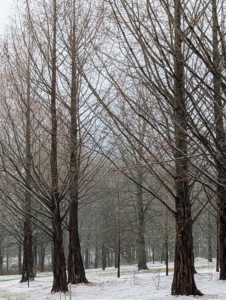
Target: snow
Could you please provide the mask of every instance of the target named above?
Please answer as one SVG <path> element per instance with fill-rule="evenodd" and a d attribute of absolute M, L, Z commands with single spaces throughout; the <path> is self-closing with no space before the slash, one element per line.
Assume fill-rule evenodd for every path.
<path fill-rule="evenodd" d="M 196 261 L 196 268 L 198 272 L 195 276 L 197 286 L 205 295 L 201 297 L 197 296 L 171 296 L 170 293 L 172 280 L 173 276 L 171 263 L 169 277 L 164 274 L 164 264 L 148 264 L 149 270 L 137 271 L 136 266 L 121 266 L 121 277 L 117 279 L 117 269 L 112 268 L 108 268 L 104 271 L 99 269 L 86 270 L 87 279 L 89 280 L 90 284 L 71 285 L 71 299 L 69 293 L 64 294 L 56 293 L 51 295 L 52 279 L 52 273 L 38 273 L 36 280 L 29 283 L 29 289 L 27 283 L 19 283 L 20 275 L 8 276 L 0 276 L 0 300 L 25 300 L 29 299 L 34 300 L 84 300 L 88 299 L 95 300 L 109 299 L 132 300 L 142 299 L 147 300 L 167 300 L 173 299 L 179 300 L 204 299 L 221 300 L 226 299 L 226 282 L 218 280 L 219 274 L 215 272 L 215 263 L 208 263 L 202 260 Z"/>

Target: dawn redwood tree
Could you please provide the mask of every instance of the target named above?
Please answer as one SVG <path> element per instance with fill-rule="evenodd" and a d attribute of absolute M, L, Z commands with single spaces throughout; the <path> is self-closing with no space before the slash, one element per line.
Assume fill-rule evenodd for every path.
<path fill-rule="evenodd" d="M 220 279 L 226 280 L 226 184 L 226 158 L 225 154 L 226 150 L 225 114 L 224 110 L 225 94 L 225 75 L 224 73 L 226 53 L 224 36 L 225 26 L 225 13 L 224 15 L 225 6 L 224 1 L 211 0 L 210 3 L 211 10 L 203 4 L 204 9 L 200 9 L 196 14 L 200 16 L 191 28 L 192 35 L 183 40 L 191 50 L 193 57 L 197 57 L 200 65 L 200 70 L 206 70 L 199 72 L 193 72 L 196 84 L 198 88 L 197 98 L 200 102 L 192 101 L 192 105 L 193 115 L 189 116 L 188 120 L 188 124 L 191 134 L 190 138 L 198 144 L 202 154 L 205 158 L 208 164 L 209 172 L 203 172 L 203 184 L 211 191 L 215 190 L 217 200 L 218 224 L 218 234 L 217 238 L 219 242 L 219 251 Z M 185 18 L 186 25 L 191 24 L 190 16 Z M 202 168 L 199 161 L 195 167 L 200 171 Z M 191 69 L 190 65 L 186 63 L 186 68 Z M 181 36 L 184 37 L 184 32 L 181 30 Z M 200 40 L 200 33 L 204 37 Z M 214 201 L 210 201 L 214 207 Z"/>
<path fill-rule="evenodd" d="M 194 278 L 194 257 L 193 246 L 192 225 L 191 202 L 190 197 L 188 172 L 189 162 L 187 158 L 188 154 L 187 121 L 186 117 L 187 113 L 187 107 L 184 89 L 185 84 L 184 79 L 184 67 L 183 63 L 184 59 L 183 52 L 183 40 L 180 32 L 181 26 L 181 21 L 182 7 L 181 0 L 174 0 L 174 49 L 174 101 L 173 105 L 174 115 L 174 134 L 175 148 L 174 152 L 175 172 L 175 176 L 174 180 L 175 184 L 175 202 L 176 214 L 175 218 L 176 222 L 176 236 L 175 247 L 174 270 L 174 275 L 171 290 L 171 295 L 202 295 L 202 293 L 197 289 Z"/>
<path fill-rule="evenodd" d="M 27 88 L 25 108 L 26 112 L 25 111 L 26 125 L 26 134 L 25 138 L 26 148 L 26 155 L 25 153 L 26 159 L 25 168 L 26 178 L 25 180 L 27 185 L 25 192 L 25 207 L 26 215 L 24 225 L 24 231 L 23 254 L 23 258 L 22 275 L 21 282 L 26 282 L 34 279 L 33 265 L 32 252 L 32 237 L 31 216 L 32 218 L 31 211 L 31 195 L 30 191 L 31 183 L 31 129 L 31 90 L 30 83 L 31 85 L 30 78 L 30 63 L 28 58 L 27 64 L 28 62 L 27 71 Z"/>
<path fill-rule="evenodd" d="M 215 71 L 213 74 L 213 92 L 214 110 L 215 126 L 217 149 L 216 155 L 217 155 L 216 163 L 217 179 L 218 183 L 216 193 L 217 191 L 218 218 L 219 249 L 219 260 L 220 272 L 219 277 L 222 281 L 226 279 L 226 173 L 222 169 L 222 163 L 225 168 L 225 160 L 224 155 L 220 154 L 226 152 L 226 134 L 224 126 L 224 111 L 222 98 L 221 93 L 221 81 L 219 77 L 218 72 L 220 73 L 220 66 L 221 58 L 219 50 L 219 23 L 217 13 L 217 0 L 212 0 L 212 12 L 213 48 L 213 67 Z"/>
<path fill-rule="evenodd" d="M 67 96 L 66 100 L 62 98 L 62 102 L 68 112 L 69 116 L 66 123 L 68 132 L 69 156 L 68 189 L 69 199 L 69 234 L 68 257 L 68 282 L 73 284 L 82 283 L 87 283 L 80 246 L 78 214 L 79 204 L 83 201 L 88 201 L 87 196 L 89 189 L 89 183 L 95 180 L 96 173 L 102 165 L 104 161 L 100 162 L 94 150 L 94 141 L 88 137 L 94 135 L 95 121 L 96 119 L 95 114 L 90 113 L 90 106 L 92 106 L 92 99 L 86 85 L 81 76 L 81 70 L 91 72 L 89 60 L 92 53 L 92 48 L 97 44 L 95 40 L 102 17 L 100 8 L 102 1 L 74 1 L 68 0 L 64 2 L 64 20 L 59 28 L 60 35 L 60 39 L 65 48 L 64 56 L 65 60 L 61 69 L 62 85 L 64 86 Z M 90 47 L 86 47 L 89 43 Z"/>
<path fill-rule="evenodd" d="M 53 281 L 52 292 L 57 292 L 61 291 L 64 292 L 68 291 L 67 283 L 66 266 L 63 243 L 63 239 L 62 222 L 60 206 L 60 199 L 58 177 L 58 154 L 57 150 L 58 140 L 58 134 L 57 127 L 58 129 L 57 106 L 57 41 L 57 1 L 53 0 L 53 12 L 52 35 L 52 45 L 51 62 L 51 102 L 50 106 L 51 110 L 51 152 L 50 156 L 52 189 L 51 194 L 52 194 L 51 205 L 52 216 L 53 234 L 54 259 L 53 266 L 53 273 L 54 277 Z"/>
<path fill-rule="evenodd" d="M 72 6 L 72 17 L 71 40 L 71 92 L 70 115 L 70 178 L 69 176 L 70 184 L 69 192 L 70 196 L 70 209 L 69 232 L 69 240 L 68 269 L 68 282 L 73 284 L 85 282 L 83 283 L 87 283 L 89 281 L 86 279 L 81 250 L 79 237 L 78 224 L 78 214 L 79 192 L 79 177 L 81 158 L 81 149 L 79 129 L 78 121 L 79 111 L 78 113 L 79 105 L 79 100 L 80 94 L 79 90 L 80 80 L 81 79 L 78 71 L 77 64 L 78 48 L 79 46 L 77 42 L 76 35 L 76 16 L 75 1 L 73 1 Z"/>
<path fill-rule="evenodd" d="M 24 151 L 21 155 L 24 159 L 24 169 L 25 174 L 24 178 L 25 184 L 23 191 L 24 195 L 24 226 L 23 249 L 23 256 L 22 277 L 20 282 L 26 282 L 34 279 L 32 255 L 32 225 L 31 221 L 32 215 L 32 196 L 30 191 L 31 185 L 31 171 L 32 149 L 32 139 L 31 135 L 32 131 L 31 126 L 31 107 L 32 99 L 30 73 L 30 64 L 28 52 L 23 55 L 19 54 L 15 46 L 16 42 L 14 43 L 8 42 L 14 50 L 14 54 L 11 57 L 8 52 L 8 48 L 7 39 L 6 39 L 3 51 L 4 55 L 4 62 L 9 66 L 5 69 L 5 73 L 9 86 L 13 81 L 14 89 L 11 96 L 16 98 L 14 105 L 21 112 L 21 122 L 24 117 L 24 123 L 23 132 L 25 139 Z M 29 41 L 29 32 L 25 30 L 24 32 Z M 8 109 L 8 116 L 10 116 L 10 109 Z M 9 36 L 10 38 L 11 31 L 9 31 Z M 5 99 L 5 104 L 8 102 Z"/>

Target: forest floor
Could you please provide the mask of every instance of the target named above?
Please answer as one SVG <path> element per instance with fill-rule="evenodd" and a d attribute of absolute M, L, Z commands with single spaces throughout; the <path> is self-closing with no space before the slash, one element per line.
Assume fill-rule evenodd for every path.
<path fill-rule="evenodd" d="M 100 300 L 104 299 L 125 300 L 169 300 L 167 299 L 186 300 L 196 299 L 205 300 L 226 300 L 226 282 L 218 280 L 219 274 L 215 272 L 215 262 L 209 263 L 205 260 L 200 259 L 196 261 L 196 269 L 198 273 L 195 276 L 196 284 L 198 288 L 205 295 L 201 297 L 187 296 L 171 296 L 170 293 L 173 276 L 172 269 L 172 264 L 170 264 L 170 269 L 169 276 L 165 276 L 165 268 L 164 264 L 156 263 L 154 264 L 148 263 L 149 270 L 145 270 L 137 271 L 136 266 L 121 266 L 121 276 L 117 279 L 117 269 L 113 268 L 108 268 L 104 271 L 100 269 L 96 269 L 86 270 L 87 279 L 89 280 L 90 284 L 71 285 L 71 297 L 69 292 L 65 294 L 56 293 L 51 295 L 52 277 L 52 273 L 38 273 L 35 281 L 29 282 L 29 288 L 27 283 L 19 283 L 20 276 L 16 275 L 0 276 L 0 300 L 71 300 Z"/>

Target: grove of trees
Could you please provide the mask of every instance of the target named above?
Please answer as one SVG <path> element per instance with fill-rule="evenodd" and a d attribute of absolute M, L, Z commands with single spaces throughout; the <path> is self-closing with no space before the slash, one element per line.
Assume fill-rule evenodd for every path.
<path fill-rule="evenodd" d="M 0 274 L 3 274 L 3 259 L 11 244 L 18 249 L 18 264 L 22 282 L 33 280 L 37 269 L 43 271 L 47 252 L 52 261 L 53 279 L 52 292 L 66 292 L 69 284 L 88 283 L 84 268 L 116 265 L 119 277 L 121 260 L 127 263 L 137 263 L 138 269 L 147 269 L 147 260 L 165 260 L 167 276 L 169 259 L 174 260 L 174 272 L 171 295 L 202 295 L 195 282 L 195 256 L 205 256 L 211 261 L 215 256 L 220 280 L 226 280 L 226 137 L 225 90 L 226 84 L 225 3 L 221 0 L 198 1 L 166 0 L 25 0 L 15 4 L 15 13 L 1 38 L 0 97 L 0 202 L 1 208 L 0 225 Z"/>

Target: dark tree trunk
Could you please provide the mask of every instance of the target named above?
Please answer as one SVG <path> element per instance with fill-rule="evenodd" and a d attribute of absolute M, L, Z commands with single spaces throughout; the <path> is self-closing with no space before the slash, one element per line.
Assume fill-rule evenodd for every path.
<path fill-rule="evenodd" d="M 61 220 L 58 207 L 57 209 L 56 207 L 54 215 L 53 216 L 53 235 L 54 255 L 54 259 L 53 264 L 54 262 L 53 271 L 53 281 L 52 292 L 64 292 L 68 291 L 67 282 L 66 269 L 66 265 L 64 253 L 63 241 L 63 237 Z"/>
<path fill-rule="evenodd" d="M 70 198 L 71 202 L 70 207 L 69 235 L 68 268 L 68 282 L 72 284 L 82 283 L 86 283 L 89 281 L 86 279 L 85 272 L 81 252 L 78 227 L 78 202 L 79 198 L 78 194 L 79 190 L 80 155 L 81 149 L 80 150 L 81 144 L 78 140 L 79 136 L 78 133 L 79 129 L 78 124 L 79 113 L 78 109 L 79 105 L 79 75 L 77 69 L 77 50 L 76 39 L 75 2 L 73 2 L 72 34 L 71 35 L 71 65 L 72 69 L 71 78 L 71 100 L 70 115 L 71 119 L 70 130 L 70 140 L 71 144 L 70 155 Z"/>
<path fill-rule="evenodd" d="M 32 236 L 30 220 L 27 221 L 29 222 L 25 222 L 24 227 L 24 234 L 23 253 L 23 262 L 22 273 L 22 277 L 20 281 L 22 284 L 22 282 L 26 282 L 32 280 L 34 280 L 33 268 L 32 257 Z"/>
<path fill-rule="evenodd" d="M 189 189 L 188 168 L 188 161 L 187 157 L 188 153 L 187 136 L 186 132 L 187 130 L 187 110 L 184 92 L 184 70 L 182 48 L 182 39 L 180 31 L 181 27 L 181 15 L 182 11 L 181 4 L 181 0 L 174 0 L 175 33 L 174 48 L 174 97 L 174 135 L 176 150 L 174 150 L 175 166 L 175 190 L 176 194 L 175 198 L 176 214 L 176 239 L 174 265 L 174 274 L 171 291 L 171 295 L 203 295 L 197 288 L 195 283 L 194 274 L 195 270 L 194 265 L 193 238 L 192 233 L 192 225 L 191 206 Z"/>
<path fill-rule="evenodd" d="M 166 276 L 168 276 L 169 266 L 169 237 L 168 222 L 168 210 L 166 210 L 166 214 L 165 227 L 165 244 L 164 242 L 165 248 L 165 258 L 166 272 Z"/>
<path fill-rule="evenodd" d="M 104 244 L 102 247 L 102 270 L 105 270 L 106 266 L 106 248 Z"/>
<path fill-rule="evenodd" d="M 219 277 L 220 280 L 226 280 L 226 207 L 225 202 L 220 195 L 218 201 L 218 207 L 220 212 L 219 221 L 219 265 L 220 270 Z"/>
<path fill-rule="evenodd" d="M 31 90 L 30 83 L 30 63 L 28 59 L 27 74 L 27 88 L 26 111 L 26 161 L 25 165 L 26 179 L 25 202 L 25 211 L 26 213 L 24 225 L 24 230 L 23 253 L 23 258 L 22 277 L 20 282 L 26 282 L 34 279 L 33 267 L 32 252 L 32 240 L 31 217 L 31 196 L 30 192 L 31 186 L 31 132 L 31 111 L 30 88 Z"/>
<path fill-rule="evenodd" d="M 219 220 L 219 215 L 218 213 L 217 222 L 217 230 L 216 245 L 216 272 L 219 272 L 219 232 L 218 234 L 219 227 L 218 222 L 219 222 L 218 218 Z"/>
<path fill-rule="evenodd" d="M 18 273 L 21 274 L 22 274 L 22 248 L 21 244 L 18 244 Z"/>
<path fill-rule="evenodd" d="M 3 273 L 3 250 L 2 252 L 3 247 L 2 242 L 3 244 L 3 235 L 4 234 L 0 233 L 0 274 L 2 277 Z"/>
<path fill-rule="evenodd" d="M 74 200 L 71 204 L 70 213 L 69 234 L 69 242 L 68 269 L 68 282 L 72 284 L 83 283 L 87 283 L 88 281 L 86 278 L 82 259 L 80 243 L 78 229 L 78 221 L 77 217 L 78 209 L 78 202 Z"/>
<path fill-rule="evenodd" d="M 95 251 L 95 257 L 94 268 L 98 268 L 99 256 L 99 251 L 98 246 L 96 246 Z"/>
<path fill-rule="evenodd" d="M 9 269 L 9 249 L 7 246 L 6 257 L 6 269 L 8 275 Z"/>
<path fill-rule="evenodd" d="M 224 119 L 223 112 L 224 108 L 222 104 L 221 95 L 220 80 L 218 74 L 219 69 L 220 65 L 220 58 L 218 36 L 218 28 L 219 28 L 217 16 L 217 7 L 216 0 L 212 0 L 212 9 L 213 31 L 213 64 L 216 71 L 213 76 L 214 96 L 214 103 L 215 125 L 216 137 L 217 145 L 217 164 L 218 180 L 217 191 L 218 217 L 218 223 L 219 245 L 219 262 L 220 270 L 219 279 L 224 280 L 226 279 L 226 187 L 226 177 L 224 171 L 221 170 L 225 168 L 224 158 L 221 154 L 226 152 L 226 137 L 224 127 Z"/>
<path fill-rule="evenodd" d="M 137 236 L 138 250 L 138 270 L 144 269 L 148 269 L 147 266 L 146 258 L 145 239 L 145 221 L 143 203 L 143 194 L 141 185 L 137 185 L 137 200 L 138 220 L 138 232 Z M 140 183 L 142 184 L 142 175 L 140 171 L 138 174 Z"/>
<path fill-rule="evenodd" d="M 52 70 L 51 87 L 51 147 L 51 165 L 52 197 L 51 201 L 52 215 L 53 241 L 54 256 L 53 261 L 53 281 L 52 292 L 68 292 L 66 270 L 66 266 L 63 243 L 62 222 L 60 214 L 60 202 L 58 182 L 58 166 L 57 153 L 58 155 L 57 144 L 58 133 L 57 126 L 58 125 L 57 118 L 57 108 L 56 110 L 57 102 L 56 92 L 57 74 L 57 58 L 56 54 L 57 34 L 57 1 L 53 0 L 53 26 L 52 30 L 53 34 L 52 53 L 52 57 L 51 66 Z"/>
<path fill-rule="evenodd" d="M 171 291 L 172 295 L 202 295 L 202 293 L 197 289 L 194 278 L 195 269 L 194 266 L 193 241 L 192 232 L 192 226 L 191 211 L 188 204 L 184 206 L 185 200 L 182 204 L 180 201 L 180 205 L 178 208 L 178 216 L 176 219 L 176 243 L 175 247 L 174 270 L 174 276 Z"/>
<path fill-rule="evenodd" d="M 155 246 L 153 243 L 151 249 L 152 247 L 152 262 L 154 265 L 155 261 Z"/>
<path fill-rule="evenodd" d="M 34 277 L 36 277 L 37 267 L 37 238 L 35 238 L 37 237 L 33 238 L 33 249 L 32 254 L 33 260 L 32 258 L 33 264 L 33 269 Z"/>
<path fill-rule="evenodd" d="M 210 213 L 208 213 L 208 261 L 210 262 L 214 261 L 212 259 L 212 241 L 211 228 Z"/>

